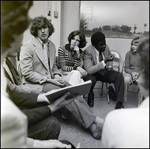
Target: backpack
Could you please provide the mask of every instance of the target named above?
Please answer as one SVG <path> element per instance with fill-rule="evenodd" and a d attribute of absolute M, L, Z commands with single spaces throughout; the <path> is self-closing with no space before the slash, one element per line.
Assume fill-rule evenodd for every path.
<path fill-rule="evenodd" d="M 117 100 L 117 95 L 113 87 L 111 86 L 109 86 L 108 89 L 109 98 L 110 98 L 115 101 Z"/>

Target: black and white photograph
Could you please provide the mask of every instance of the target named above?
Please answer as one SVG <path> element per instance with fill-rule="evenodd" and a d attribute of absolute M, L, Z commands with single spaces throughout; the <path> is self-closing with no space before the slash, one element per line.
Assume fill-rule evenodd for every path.
<path fill-rule="evenodd" d="M 149 1 L 1 1 L 1 148 L 149 148 Z"/>

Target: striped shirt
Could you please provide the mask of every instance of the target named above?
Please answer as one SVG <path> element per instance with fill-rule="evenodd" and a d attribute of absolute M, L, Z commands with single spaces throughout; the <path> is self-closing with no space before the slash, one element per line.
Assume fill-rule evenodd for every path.
<path fill-rule="evenodd" d="M 80 57 L 78 57 L 76 51 L 74 51 L 70 49 L 70 45 L 68 44 L 67 44 L 64 46 L 59 47 L 58 51 L 59 61 L 60 66 L 63 72 L 64 71 L 69 72 L 73 70 L 77 67 L 79 66 L 82 67 L 83 65 L 83 56 L 84 52 L 80 49 Z"/>

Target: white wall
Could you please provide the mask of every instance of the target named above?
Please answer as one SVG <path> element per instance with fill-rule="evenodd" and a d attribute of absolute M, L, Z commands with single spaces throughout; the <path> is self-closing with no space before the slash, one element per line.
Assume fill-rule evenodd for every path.
<path fill-rule="evenodd" d="M 29 14 L 30 18 L 34 19 L 33 18 L 35 17 L 43 15 L 43 16 L 48 17 L 46 15 L 47 5 L 47 1 L 33 1 L 33 4 L 29 11 Z M 29 27 L 24 33 L 24 35 L 23 42 L 24 42 L 32 38 L 32 35 L 30 33 Z"/>
<path fill-rule="evenodd" d="M 68 43 L 68 42 L 67 38 L 70 33 L 75 30 L 79 29 L 79 22 L 80 18 L 79 20 L 80 12 L 80 2 L 78 1 L 62 1 L 62 21 L 61 19 L 62 24 L 60 25 L 62 25 L 61 32 L 61 44 L 63 44 L 63 45 L 67 43 Z"/>

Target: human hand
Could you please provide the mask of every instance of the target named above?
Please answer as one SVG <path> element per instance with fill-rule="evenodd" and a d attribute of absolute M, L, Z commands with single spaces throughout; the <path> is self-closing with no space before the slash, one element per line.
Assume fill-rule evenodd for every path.
<path fill-rule="evenodd" d="M 66 93 L 62 96 L 63 97 L 58 98 L 55 102 L 47 106 L 51 109 L 51 111 L 52 113 L 60 109 L 70 103 L 78 97 L 79 96 L 70 97 L 69 99 L 65 99 L 71 94 L 68 92 Z"/>
<path fill-rule="evenodd" d="M 47 83 L 48 82 L 61 87 L 65 86 L 65 81 L 62 79 L 47 79 Z"/>
<path fill-rule="evenodd" d="M 78 46 L 75 46 L 74 50 L 76 51 L 78 59 L 80 57 L 80 53 L 79 48 Z"/>
<path fill-rule="evenodd" d="M 112 55 L 110 55 L 105 59 L 105 63 L 107 63 L 109 61 L 113 61 L 114 57 L 114 55 L 110 54 Z"/>
<path fill-rule="evenodd" d="M 139 73 L 137 72 L 132 72 L 132 78 L 133 80 L 137 80 L 139 76 Z"/>
<path fill-rule="evenodd" d="M 33 147 L 36 148 L 71 148 L 71 145 L 69 145 L 62 143 L 59 141 L 55 139 L 50 139 L 52 140 L 34 140 L 34 141 Z"/>

